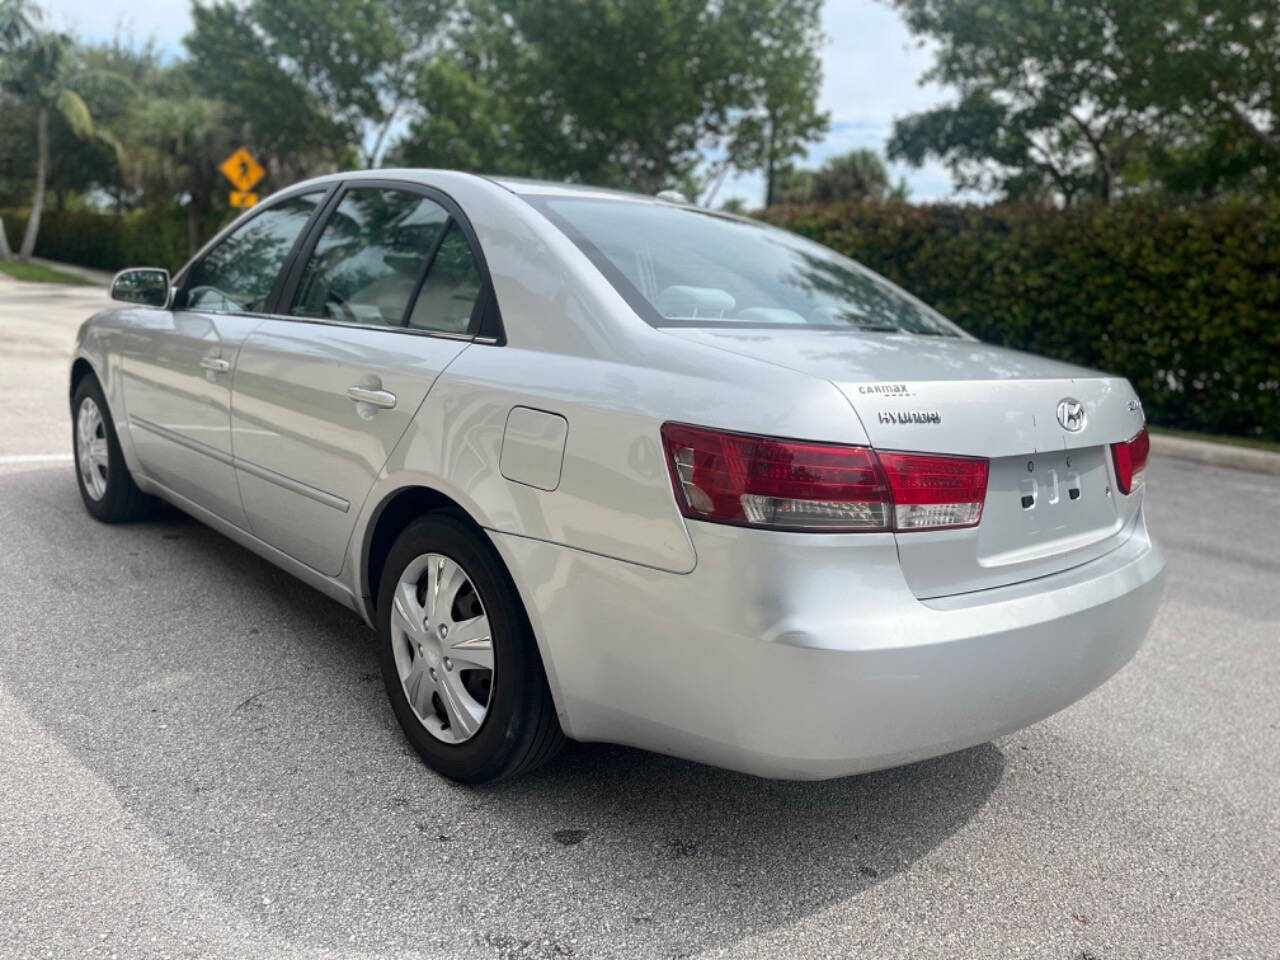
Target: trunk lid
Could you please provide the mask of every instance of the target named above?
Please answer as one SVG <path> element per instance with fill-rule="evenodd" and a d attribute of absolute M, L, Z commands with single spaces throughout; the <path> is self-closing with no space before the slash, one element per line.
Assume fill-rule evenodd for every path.
<path fill-rule="evenodd" d="M 910 589 L 922 599 L 974 591 L 1049 575 L 1092 560 L 1121 545 L 1134 527 L 1142 489 L 1127 497 L 1117 491 L 1108 444 L 1131 439 L 1144 425 L 1140 403 L 1127 380 L 1080 367 L 970 340 L 830 331 L 784 331 L 753 329 L 668 328 L 673 335 L 828 379 L 847 397 L 875 449 L 982 457 L 992 462 L 982 523 L 967 529 L 897 533 L 899 558 Z M 1059 422 L 1058 407 L 1065 401 L 1084 409 L 1083 426 L 1069 431 Z"/>

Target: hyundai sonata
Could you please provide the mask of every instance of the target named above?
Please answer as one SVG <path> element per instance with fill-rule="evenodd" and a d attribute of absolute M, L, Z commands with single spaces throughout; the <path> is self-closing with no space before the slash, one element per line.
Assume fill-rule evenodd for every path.
<path fill-rule="evenodd" d="M 431 768 L 458 781 L 483 782 L 523 773 L 551 756 L 566 738 L 617 742 L 771 777 L 822 778 L 866 771 L 960 749 L 1020 728 L 1075 702 L 1122 666 L 1138 649 L 1156 609 L 1165 560 L 1144 522 L 1142 476 L 1149 448 L 1142 407 L 1126 379 L 981 343 L 915 298 L 835 252 L 769 226 L 661 198 L 449 172 L 407 170 L 327 176 L 283 190 L 230 225 L 176 275 L 146 268 L 119 273 L 111 292 L 124 305 L 89 319 L 79 333 L 70 384 L 78 484 L 89 513 L 108 523 L 137 517 L 161 497 L 361 614 L 374 629 L 389 701 L 408 739 Z"/>

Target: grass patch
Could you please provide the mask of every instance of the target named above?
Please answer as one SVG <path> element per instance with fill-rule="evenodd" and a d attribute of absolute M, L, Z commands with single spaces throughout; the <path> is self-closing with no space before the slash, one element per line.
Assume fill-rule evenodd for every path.
<path fill-rule="evenodd" d="M 1178 429 L 1152 426 L 1150 430 L 1154 433 L 1193 440 L 1230 445 L 1262 450 L 1269 452 L 1280 453 L 1280 443 L 1269 440 L 1225 435 L 1213 435 Z"/>
<path fill-rule="evenodd" d="M 50 283 L 85 286 L 94 284 L 80 276 L 53 269 L 36 263 L 0 260 L 0 272 L 19 281 L 39 283 Z"/>

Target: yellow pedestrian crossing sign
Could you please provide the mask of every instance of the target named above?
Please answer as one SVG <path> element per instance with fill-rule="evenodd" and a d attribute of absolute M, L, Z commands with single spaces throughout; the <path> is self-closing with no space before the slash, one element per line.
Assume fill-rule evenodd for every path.
<path fill-rule="evenodd" d="M 231 191 L 229 195 L 229 203 L 232 208 L 248 208 L 254 206 L 258 203 L 259 198 L 256 193 L 244 191 Z"/>
<path fill-rule="evenodd" d="M 236 188 L 239 193 L 248 193 L 265 175 L 265 170 L 246 148 L 240 147 L 220 165 L 219 169 Z"/>

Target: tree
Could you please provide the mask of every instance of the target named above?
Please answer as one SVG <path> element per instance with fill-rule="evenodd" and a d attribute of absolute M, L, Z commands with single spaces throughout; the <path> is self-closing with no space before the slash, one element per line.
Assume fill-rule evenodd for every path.
<path fill-rule="evenodd" d="M 749 83 L 751 104 L 737 119 L 725 164 L 739 170 L 763 169 L 765 176 L 765 207 L 775 203 L 777 173 L 794 158 L 805 154 L 805 145 L 819 139 L 828 129 L 829 116 L 815 109 L 823 75 L 818 50 L 822 40 L 820 25 L 821 0 L 762 0 L 746 13 L 752 19 L 744 25 L 755 51 Z"/>
<path fill-rule="evenodd" d="M 43 20 L 42 11 L 27 0 L 0 0 L 0 53 L 11 51 L 36 35 Z"/>
<path fill-rule="evenodd" d="M 1150 46 L 1147 58 L 1133 63 L 1131 70 L 1147 79 L 1145 90 L 1171 126 L 1171 143 L 1162 147 L 1154 168 L 1165 179 L 1196 185 L 1198 194 L 1243 186 L 1274 192 L 1280 189 L 1280 27 L 1280 8 L 1271 0 L 1168 0 L 1161 4 L 1158 34 L 1164 41 Z"/>
<path fill-rule="evenodd" d="M 888 172 L 882 159 L 876 152 L 868 149 L 860 149 L 830 159 L 819 169 L 814 181 L 814 201 L 819 202 L 846 202 L 884 199 L 890 188 Z"/>
<path fill-rule="evenodd" d="M 954 103 L 898 120 L 889 143 L 889 157 L 919 165 L 932 155 L 950 167 L 958 187 L 1001 193 L 1013 198 L 1057 198 L 1068 204 L 1088 196 L 1108 203 L 1117 192 L 1130 165 L 1139 160 L 1148 141 L 1161 135 L 1162 113 L 1142 89 L 1145 81 L 1133 68 L 1133 61 L 1147 59 L 1153 44 L 1159 42 L 1160 6 L 1184 0 L 1091 0 L 1087 5 L 1069 0 L 889 0 L 904 16 L 913 35 L 937 43 L 937 61 L 924 78 L 956 87 L 959 95 Z"/>
<path fill-rule="evenodd" d="M 185 39 L 196 83 L 204 98 L 217 97 L 227 104 L 229 122 L 243 127 L 247 137 L 268 161 L 268 168 L 289 180 L 326 168 L 347 165 L 353 147 L 362 166 L 373 166 L 379 161 L 387 134 L 406 106 L 419 65 L 430 54 L 444 11 L 444 0 L 253 0 L 245 6 L 219 0 L 211 4 L 193 6 L 193 30 Z"/>
<path fill-rule="evenodd" d="M 914 35 L 937 44 L 937 61 L 924 78 L 955 86 L 959 95 L 954 103 L 898 120 L 889 144 L 889 156 L 916 164 L 935 156 L 950 167 L 958 187 L 1003 193 L 1006 197 L 1072 203 L 1085 198 L 1107 203 L 1117 194 L 1136 190 L 1205 197 L 1232 190 L 1277 190 L 1280 182 L 1280 9 L 1273 0 L 998 0 L 888 0 L 902 13 Z"/>
<path fill-rule="evenodd" d="M 42 19 L 40 10 L 25 0 L 0 0 L 0 57 L 12 56 L 14 51 L 35 38 Z M 8 242 L 6 229 L 0 217 L 0 260 L 10 261 L 13 255 Z M 0 95 L 7 93 L 3 88 L 5 66 L 0 65 Z"/>
<path fill-rule="evenodd" d="M 777 172 L 775 188 L 775 202 L 781 204 L 799 205 L 813 202 L 814 182 L 817 172 L 812 169 L 804 169 L 788 166 Z"/>
<path fill-rule="evenodd" d="M 4 223 L 3 217 L 0 217 L 0 261 L 8 261 L 12 260 L 13 256 L 7 237 L 7 230 Z"/>
<path fill-rule="evenodd" d="M 151 42 L 134 48 L 117 38 L 108 43 L 75 46 L 75 87 L 92 116 L 96 135 L 92 140 L 83 140 L 58 116 L 52 116 L 49 133 L 50 164 L 47 175 L 47 191 L 53 195 L 55 208 L 61 210 L 67 197 L 83 197 L 100 191 L 114 197 L 118 206 L 126 202 L 128 190 L 124 143 L 132 144 L 134 119 L 141 105 L 154 95 L 156 79 L 162 72 L 159 53 Z"/>
<path fill-rule="evenodd" d="M 818 203 L 845 203 L 887 199 L 891 197 L 904 198 L 905 183 L 891 188 L 888 170 L 879 154 L 872 150 L 863 148 L 829 158 L 818 170 L 788 169 L 779 177 L 778 202 L 793 204 Z"/>
<path fill-rule="evenodd" d="M 497 9 L 473 0 L 455 25 L 447 52 L 421 65 L 415 81 L 414 100 L 418 111 L 405 136 L 391 148 L 389 160 L 393 165 L 440 167 L 531 176 L 563 176 L 564 165 L 557 165 L 548 150 L 539 148 L 547 122 L 540 111 L 527 110 L 532 91 L 524 89 L 519 79 L 536 74 L 535 54 L 506 28 Z"/>
<path fill-rule="evenodd" d="M 650 192 L 686 184 L 712 150 L 724 157 L 712 172 L 718 178 L 730 165 L 750 169 L 794 155 L 797 138 L 813 135 L 823 119 L 814 110 L 817 32 L 813 17 L 817 0 L 658 0 L 650 4 L 626 0 L 467 0 L 442 54 L 422 66 L 417 87 L 419 114 L 394 152 L 398 162 L 587 181 Z"/>
<path fill-rule="evenodd" d="M 216 164 L 234 149 L 232 132 L 224 122 L 224 104 L 187 91 L 175 90 L 170 95 L 153 98 L 143 108 L 138 118 L 136 132 L 138 160 L 136 178 L 146 195 L 171 204 L 175 196 L 185 193 L 188 253 L 193 256 L 203 242 L 205 223 L 214 206 L 214 197 L 222 179 Z"/>
<path fill-rule="evenodd" d="M 7 51 L 0 85 L 20 104 L 34 114 L 36 147 L 34 192 L 28 221 L 18 255 L 25 261 L 33 254 L 43 209 L 49 160 L 49 132 L 50 114 L 62 117 L 75 135 L 85 141 L 95 136 L 93 119 L 82 97 L 72 86 L 76 79 L 74 49 L 70 38 L 63 34 L 37 31 L 19 45 Z"/>

